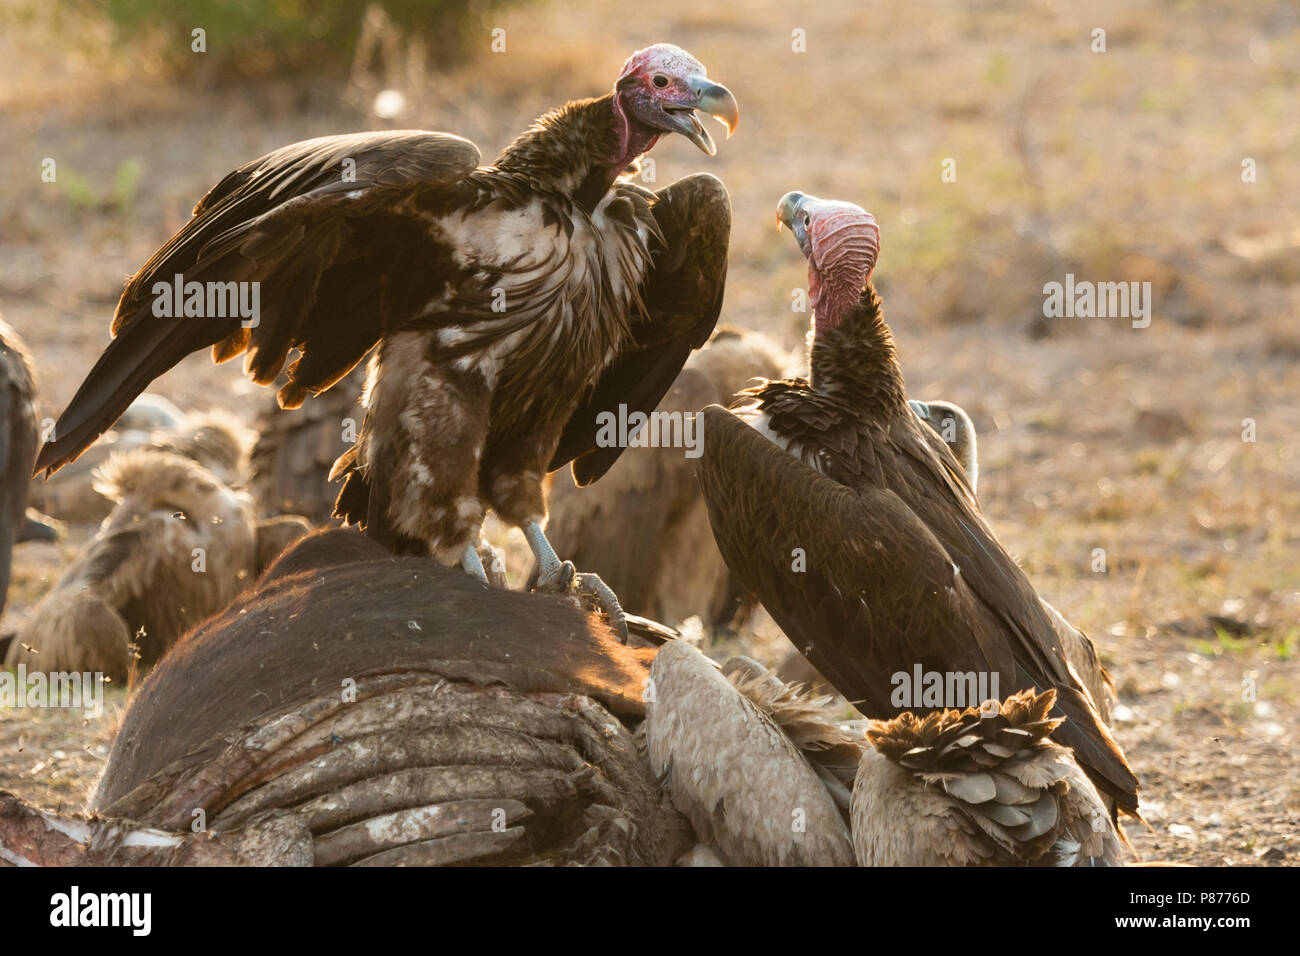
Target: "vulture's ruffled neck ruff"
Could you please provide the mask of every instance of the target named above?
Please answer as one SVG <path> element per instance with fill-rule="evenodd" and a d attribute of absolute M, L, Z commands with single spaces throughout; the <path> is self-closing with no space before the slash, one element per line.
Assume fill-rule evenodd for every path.
<path fill-rule="evenodd" d="M 815 390 L 850 402 L 864 411 L 887 415 L 908 412 L 906 393 L 892 334 L 884 321 L 881 299 L 869 281 L 855 303 L 838 321 L 815 324 L 810 351 L 810 383 Z M 823 289 L 822 304 L 828 301 Z"/>
<path fill-rule="evenodd" d="M 540 117 L 500 154 L 495 164 L 498 169 L 525 177 L 533 188 L 558 192 L 574 200 L 588 212 L 593 210 L 630 163 L 653 147 L 660 134 L 647 128 L 628 115 L 617 102 L 613 92 L 598 98 L 573 101 Z"/>

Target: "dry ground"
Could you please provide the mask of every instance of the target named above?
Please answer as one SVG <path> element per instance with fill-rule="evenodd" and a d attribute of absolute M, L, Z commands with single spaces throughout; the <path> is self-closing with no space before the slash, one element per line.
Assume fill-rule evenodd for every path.
<path fill-rule="evenodd" d="M 1300 383 L 1300 135 L 1300 25 L 1288 1 L 1222 9 L 1182 2 L 1093 4 L 1086 15 L 1067 2 L 719 4 L 668 0 L 655 6 L 534 4 L 489 17 L 482 52 L 464 65 L 403 84 L 411 107 L 399 124 L 447 129 L 472 137 L 489 156 L 538 112 L 569 97 L 603 92 L 630 50 L 661 39 L 685 45 L 739 96 L 743 126 L 712 162 L 681 140 L 655 149 L 659 184 L 700 168 L 718 173 L 732 190 L 736 215 L 726 317 L 798 347 L 807 318 L 789 307 L 805 270 L 789 237 L 773 231 L 774 202 L 789 188 L 859 201 L 883 224 L 883 252 L 877 275 L 913 395 L 954 399 L 970 410 L 980 431 L 983 503 L 993 525 L 1045 596 L 1095 639 L 1122 693 L 1116 732 L 1143 781 L 1151 830 L 1128 829 L 1144 856 L 1205 864 L 1300 861 L 1300 560 L 1300 445 L 1294 431 Z M 339 82 L 310 77 L 229 88 L 204 79 L 178 84 L 153 72 L 149 58 L 113 57 L 95 23 L 51 25 L 40 17 L 0 26 L 0 311 L 29 340 L 49 414 L 63 406 L 102 345 L 121 282 L 183 221 L 194 200 L 233 165 L 297 138 L 380 125 Z M 89 791 L 123 706 L 120 688 L 99 721 L 65 713 L 0 711 L 0 786 L 50 806 L 77 806 Z M 1143 330 L 1121 319 L 1043 320 L 1042 285 L 1069 272 L 1084 280 L 1153 282 L 1154 318 Z M 255 408 L 262 398 L 233 365 L 214 368 L 195 356 L 155 386 L 184 407 Z M 68 542 L 21 547 L 3 631 L 17 625 L 86 532 L 76 529 Z M 745 636 L 760 654 L 780 654 L 770 622 Z M 506 27 L 507 53 L 487 53 L 490 27 Z M 57 158 L 59 183 L 39 181 L 42 158 Z M 1091 51 L 1093 28 L 1106 30 L 1106 53 Z M 793 30 L 805 30 L 807 53 L 791 51 Z M 939 176 L 946 158 L 956 160 L 956 182 Z M 1256 182 L 1242 182 L 1244 159 L 1255 160 Z M 1255 421 L 1256 441 L 1242 441 L 1243 419 Z"/>

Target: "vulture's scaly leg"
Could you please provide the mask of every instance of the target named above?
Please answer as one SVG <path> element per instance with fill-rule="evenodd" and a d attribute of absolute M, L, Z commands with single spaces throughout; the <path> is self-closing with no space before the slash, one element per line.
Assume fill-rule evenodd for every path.
<path fill-rule="evenodd" d="M 487 584 L 488 578 L 482 561 L 475 544 L 468 544 L 461 558 L 461 565 L 464 570 Z"/>
<path fill-rule="evenodd" d="M 534 590 L 563 593 L 570 592 L 593 598 L 606 613 L 611 627 L 615 629 L 626 643 L 628 635 L 626 616 L 614 592 L 596 574 L 577 572 L 572 562 L 560 560 L 540 526 L 535 520 L 525 521 L 521 528 L 537 562 L 537 582 Z"/>

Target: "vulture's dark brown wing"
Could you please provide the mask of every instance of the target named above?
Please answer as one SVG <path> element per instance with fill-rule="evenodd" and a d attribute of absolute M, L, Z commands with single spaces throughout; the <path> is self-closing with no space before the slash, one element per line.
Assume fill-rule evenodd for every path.
<path fill-rule="evenodd" d="M 19 340 L 8 326 L 0 321 L 0 613 L 4 609 L 11 568 L 12 547 L 17 542 L 26 522 L 26 507 L 32 462 L 35 454 L 38 435 L 33 383 L 29 365 Z"/>
<path fill-rule="evenodd" d="M 653 214 L 665 242 L 655 251 L 653 268 L 642 291 L 647 315 L 632 325 L 633 345 L 605 369 L 585 403 L 570 417 L 548 469 L 555 470 L 572 460 L 574 480 L 581 487 L 601 477 L 621 455 L 623 447 L 597 447 L 598 417 L 602 412 L 617 413 L 620 404 L 627 406 L 628 414 L 653 411 L 671 386 L 690 352 L 706 343 L 719 317 L 724 291 L 731 220 L 730 200 L 725 188 L 718 178 L 704 173 L 688 176 L 654 194 Z"/>
<path fill-rule="evenodd" d="M 1137 781 L 1094 709 L 1070 674 L 1057 637 L 1034 591 L 982 522 L 974 506 L 953 508 L 951 500 L 969 501 L 955 460 L 938 460 L 917 420 L 888 437 L 903 447 L 859 447 L 859 480 L 852 489 L 804 465 L 732 414 L 715 406 L 704 411 L 704 453 L 697 466 L 716 540 L 726 562 L 819 671 L 868 716 L 888 718 L 907 708 L 894 699 L 893 675 L 919 666 L 922 672 L 998 674 L 1000 695 L 1031 687 L 1058 689 L 1057 712 L 1069 718 L 1054 737 L 1072 748 L 1095 782 L 1125 809 L 1136 810 Z"/>
<path fill-rule="evenodd" d="M 303 352 L 287 369 L 290 381 L 280 392 L 283 405 L 299 405 L 308 392 L 323 391 L 348 372 L 384 333 L 407 322 L 442 284 L 451 268 L 450 251 L 440 246 L 427 224 L 430 212 L 455 206 L 465 177 L 477 167 L 480 154 L 472 142 L 448 134 L 419 131 L 390 131 L 325 137 L 286 146 L 229 174 L 196 206 L 193 218 L 148 261 L 126 286 L 112 324 L 113 339 L 57 423 L 53 438 L 41 451 L 36 468 L 51 471 L 73 459 L 115 421 L 146 385 L 191 353 L 211 345 L 218 362 L 247 351 L 248 374 L 260 385 L 273 382 L 293 347 Z M 186 282 L 259 282 L 260 315 L 254 328 L 242 328 L 239 317 L 157 317 L 155 284 L 171 284 L 179 273 Z"/>
<path fill-rule="evenodd" d="M 664 560 L 673 556 L 664 552 L 675 536 L 682 533 L 678 526 L 698 493 L 693 464 L 679 448 L 635 448 L 595 486 L 579 489 L 567 473 L 556 474 L 548 499 L 547 536 L 554 548 L 578 566 L 596 572 L 615 592 L 625 610 L 654 617 L 662 614 L 658 589 Z M 719 389 L 702 373 L 689 367 L 682 370 L 663 400 L 661 407 L 689 415 L 717 400 Z M 528 582 L 534 586 L 537 570 L 535 566 Z M 707 543 L 707 528 L 698 530 Z"/>

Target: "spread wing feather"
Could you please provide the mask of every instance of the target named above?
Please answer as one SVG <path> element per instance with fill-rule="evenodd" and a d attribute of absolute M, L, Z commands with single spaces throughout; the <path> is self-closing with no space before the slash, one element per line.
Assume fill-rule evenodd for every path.
<path fill-rule="evenodd" d="M 288 369 L 289 382 L 280 392 L 283 405 L 299 405 L 309 391 L 323 391 L 348 372 L 386 331 L 414 319 L 414 313 L 444 282 L 451 259 L 428 228 L 431 212 L 471 200 L 464 178 L 478 166 L 479 152 L 472 142 L 448 134 L 419 131 L 388 131 L 317 138 L 282 148 L 231 172 L 196 205 L 193 218 L 147 262 L 125 287 L 112 324 L 113 339 L 56 425 L 53 439 L 42 449 L 36 467 L 50 472 L 73 459 L 107 429 L 150 382 L 191 353 L 211 345 L 219 362 L 246 351 L 248 372 L 258 383 L 272 383 L 295 347 L 303 353 Z M 259 282 L 261 310 L 255 327 L 242 328 L 239 317 L 161 317 L 154 315 L 156 282 L 172 283 L 178 273 L 188 282 Z"/>
<path fill-rule="evenodd" d="M 597 447 L 598 417 L 603 411 L 617 414 L 619 405 L 627 405 L 628 413 L 653 411 L 672 385 L 692 349 L 701 347 L 711 335 L 719 315 L 724 291 L 731 220 L 730 200 L 723 184 L 713 175 L 698 174 L 682 178 L 654 195 L 653 213 L 663 239 L 644 289 L 645 315 L 631 327 L 633 345 L 606 367 L 587 399 L 568 420 L 548 469 L 555 470 L 572 461 L 575 482 L 582 487 L 604 475 L 623 452 L 623 447 Z"/>

